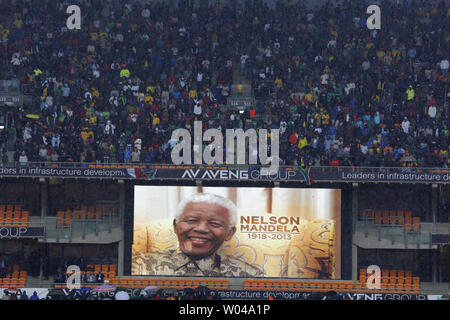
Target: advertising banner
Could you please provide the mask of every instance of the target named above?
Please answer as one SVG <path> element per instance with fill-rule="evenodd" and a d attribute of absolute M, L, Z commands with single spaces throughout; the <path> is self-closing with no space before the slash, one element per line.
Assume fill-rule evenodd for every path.
<path fill-rule="evenodd" d="M 0 227 L 0 240 L 7 239 L 28 238 L 35 238 L 44 237 L 44 228 L 42 227 Z"/>
<path fill-rule="evenodd" d="M 274 277 L 336 279 L 340 279 L 340 223 L 341 189 L 292 189 L 270 188 L 184 187 L 135 186 L 134 223 L 134 238 L 132 250 L 132 275 L 207 276 L 230 277 Z"/>
<path fill-rule="evenodd" d="M 90 178 L 113 179 L 158 180 L 191 180 L 240 181 L 270 181 L 303 182 L 308 185 L 323 182 L 344 182 L 348 183 L 359 182 L 367 183 L 376 182 L 409 183 L 450 183 L 450 169 L 410 168 L 405 167 L 397 168 L 363 168 L 341 167 L 312 167 L 304 168 L 292 166 L 280 166 L 277 171 L 269 174 L 260 166 L 229 166 L 185 165 L 181 166 L 169 165 L 132 165 L 76 164 L 66 164 L 62 163 L 56 164 L 48 163 L 45 167 L 40 164 L 28 164 L 24 166 L 0 167 L 0 177 L 43 177 L 66 178 Z"/>

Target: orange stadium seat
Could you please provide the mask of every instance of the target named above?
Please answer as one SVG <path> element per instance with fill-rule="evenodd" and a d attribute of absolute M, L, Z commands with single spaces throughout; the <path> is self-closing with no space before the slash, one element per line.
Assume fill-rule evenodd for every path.
<path fill-rule="evenodd" d="M 303 291 L 302 287 L 303 285 L 302 286 L 302 282 L 301 280 L 298 280 L 294 281 L 294 290 L 297 291 Z"/>
<path fill-rule="evenodd" d="M 181 290 L 182 289 L 186 287 L 186 280 L 184 279 L 178 279 L 178 286 Z"/>
<path fill-rule="evenodd" d="M 280 280 L 280 289 L 284 291 L 288 289 L 288 284 L 287 280 Z"/>
<path fill-rule="evenodd" d="M 375 216 L 375 224 L 379 225 L 382 224 L 382 218 L 381 213 L 380 211 L 376 211 Z"/>
<path fill-rule="evenodd" d="M 222 279 L 222 288 L 225 289 L 229 289 L 229 279 Z"/>
<path fill-rule="evenodd" d="M 402 224 L 402 226 L 405 222 L 404 211 L 402 210 L 398 210 L 398 224 Z"/>
<path fill-rule="evenodd" d="M 290 291 L 295 291 L 296 287 L 295 285 L 295 281 L 291 280 L 288 280 L 287 283 L 287 290 Z"/>
<path fill-rule="evenodd" d="M 141 279 L 134 279 L 134 287 L 139 288 L 143 288 L 142 281 Z"/>
<path fill-rule="evenodd" d="M 420 217 L 413 217 L 413 228 L 414 232 L 419 232 L 420 230 Z"/>
<path fill-rule="evenodd" d="M 207 287 L 208 285 L 208 279 L 201 279 L 203 278 L 199 279 L 200 286 L 204 286 Z"/>
<path fill-rule="evenodd" d="M 211 289 L 215 289 L 215 287 L 216 281 L 213 279 L 211 279 L 207 281 L 207 287 Z"/>
<path fill-rule="evenodd" d="M 260 279 L 258 280 L 257 281 L 257 286 L 258 290 L 266 290 L 266 281 L 261 279 Z"/>
<path fill-rule="evenodd" d="M 412 289 L 412 284 L 410 283 L 406 283 L 403 285 L 405 293 L 411 293 Z"/>
<path fill-rule="evenodd" d="M 71 216 L 69 215 L 70 216 L 66 216 L 64 219 L 64 226 L 66 227 L 70 227 L 71 225 Z"/>
<path fill-rule="evenodd" d="M 382 224 L 389 224 L 389 211 L 385 210 L 383 211 L 382 220 Z"/>
<path fill-rule="evenodd" d="M 319 281 L 315 281 L 316 290 L 319 292 L 323 292 L 324 290 L 324 286 L 322 285 L 324 285 L 322 281 L 318 280 Z"/>
<path fill-rule="evenodd" d="M 196 278 L 195 278 L 193 279 L 192 280 L 192 287 L 195 288 L 200 286 L 200 280 Z"/>
<path fill-rule="evenodd" d="M 249 290 L 252 290 L 257 291 L 258 289 L 258 281 L 253 279 L 252 280 L 248 279 L 247 283 Z"/>
<path fill-rule="evenodd" d="M 79 220 L 80 218 L 80 212 L 77 210 L 76 210 L 72 212 L 72 218 L 75 220 Z"/>
<path fill-rule="evenodd" d="M 280 284 L 281 286 L 280 280 L 272 280 L 271 285 L 272 290 L 279 290 L 280 288 Z"/>

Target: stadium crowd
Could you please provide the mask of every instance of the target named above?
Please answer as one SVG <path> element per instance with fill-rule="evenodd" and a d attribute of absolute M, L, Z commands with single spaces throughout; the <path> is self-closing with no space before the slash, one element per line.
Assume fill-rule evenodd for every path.
<path fill-rule="evenodd" d="M 170 151 L 176 143 L 169 138 L 176 128 L 193 128 L 193 120 L 202 120 L 204 128 L 249 128 L 280 129 L 280 158 L 282 164 L 306 166 L 396 166 L 449 167 L 449 118 L 446 99 L 448 94 L 449 10 L 446 1 L 382 1 L 381 30 L 369 30 L 366 25 L 366 6 L 353 1 L 345 1 L 336 7 L 326 5 L 312 9 L 293 1 L 280 1 L 273 10 L 259 0 L 246 1 L 244 6 L 214 7 L 194 9 L 181 3 L 177 10 L 166 4 L 142 1 L 71 1 L 81 7 L 82 21 L 81 30 L 68 30 L 66 26 L 68 3 L 53 1 L 8 0 L 0 3 L 0 62 L 3 68 L 1 79 L 16 78 L 32 92 L 32 103 L 13 110 L 12 122 L 16 131 L 14 160 L 23 163 L 29 161 L 60 161 L 126 163 L 171 163 Z M 252 84 L 257 103 L 244 113 L 235 113 L 224 108 L 237 68 Z M 1 141 L 4 156 L 10 132 L 6 130 Z"/>

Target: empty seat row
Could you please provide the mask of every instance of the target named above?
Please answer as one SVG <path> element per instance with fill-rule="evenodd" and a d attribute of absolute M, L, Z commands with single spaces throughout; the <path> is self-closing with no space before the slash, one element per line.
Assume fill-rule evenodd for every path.
<path fill-rule="evenodd" d="M 121 277 L 119 278 L 114 278 L 111 283 L 114 285 L 133 288 L 144 288 L 148 286 L 155 286 L 162 289 L 169 288 L 181 289 L 186 288 L 195 288 L 200 286 L 204 286 L 213 289 L 228 289 L 229 285 L 229 279 L 202 279 L 180 278 L 150 278 L 152 279 L 129 277 Z"/>
<path fill-rule="evenodd" d="M 401 285 L 416 285 L 420 287 L 420 277 L 413 277 L 412 271 L 408 270 L 399 270 L 385 269 L 381 269 L 381 275 L 380 282 L 385 284 L 394 285 L 396 284 Z M 373 274 L 367 275 L 367 269 L 360 269 L 360 274 L 359 278 L 361 282 L 366 283 L 368 276 L 370 276 Z"/>
<path fill-rule="evenodd" d="M 380 210 L 366 209 L 361 211 L 360 216 L 363 220 L 366 219 L 373 220 L 376 225 L 404 225 L 407 232 L 420 232 L 420 217 L 412 217 L 412 212 L 409 210 Z"/>
<path fill-rule="evenodd" d="M 419 293 L 420 288 L 417 284 L 402 285 L 398 284 L 394 285 L 384 283 L 380 285 L 380 289 L 367 288 L 367 282 L 363 282 L 332 280 L 278 280 L 248 279 L 244 281 L 244 290 L 262 291 L 269 290 L 279 291 L 312 292 L 322 292 L 335 291 L 341 293 L 410 293 Z"/>
<path fill-rule="evenodd" d="M 27 227 L 29 223 L 29 212 L 25 211 L 24 211 L 17 215 L 11 214 L 11 215 L 3 213 L 0 213 L 0 226 L 5 227 Z"/>
<path fill-rule="evenodd" d="M 3 204 L 2 204 L 0 206 L 0 213 L 3 212 L 16 212 L 16 213 L 21 211 L 22 209 L 22 205 Z"/>
<path fill-rule="evenodd" d="M 20 270 L 20 265 L 13 265 L 8 267 L 8 272 L 4 278 L 0 278 L 0 287 L 7 288 L 18 287 L 22 287 L 20 288 L 26 287 L 27 275 L 27 271 L 23 270 Z"/>

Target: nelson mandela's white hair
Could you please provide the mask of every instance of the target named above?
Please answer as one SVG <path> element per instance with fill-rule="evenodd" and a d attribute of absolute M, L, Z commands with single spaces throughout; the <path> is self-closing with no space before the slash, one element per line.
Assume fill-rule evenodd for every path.
<path fill-rule="evenodd" d="M 236 225 L 237 221 L 237 209 L 235 204 L 230 200 L 221 196 L 213 194 L 205 193 L 197 193 L 187 198 L 180 202 L 177 208 L 175 215 L 175 219 L 177 222 L 179 218 L 183 213 L 186 206 L 190 203 L 205 203 L 219 205 L 227 209 L 229 213 L 230 229 Z"/>

